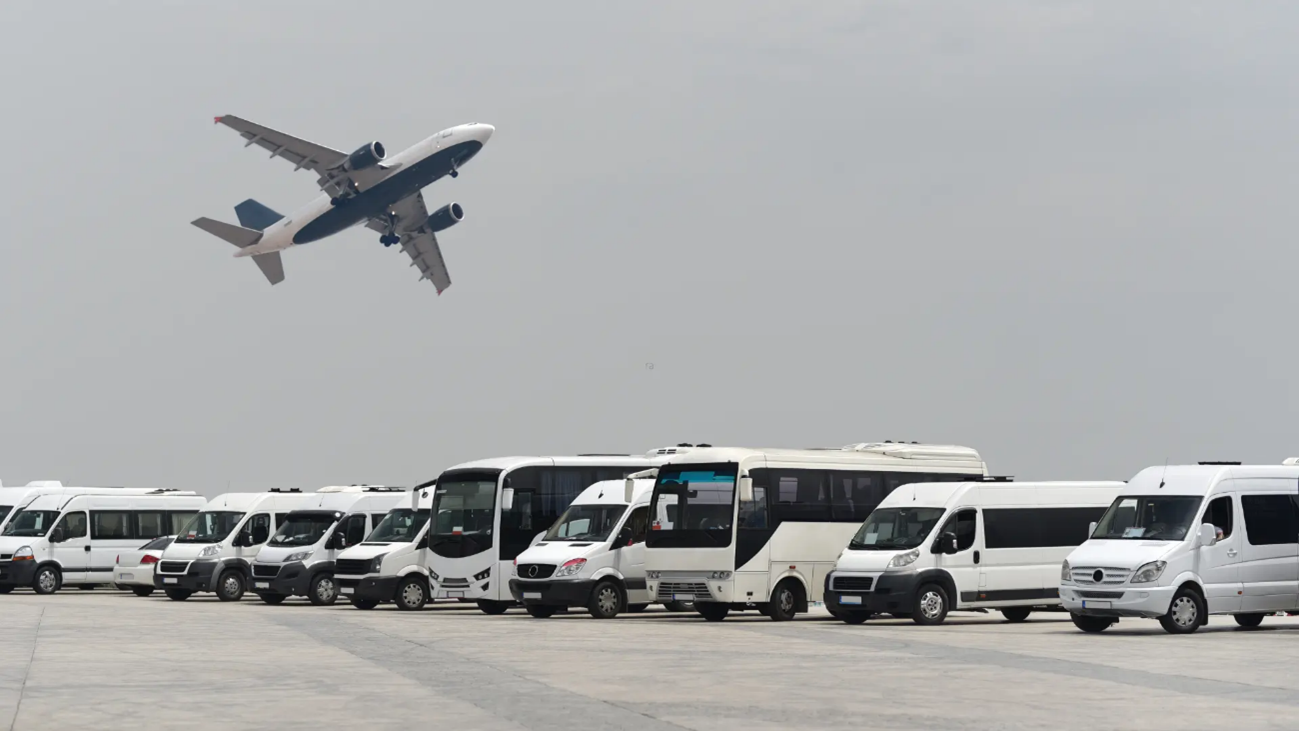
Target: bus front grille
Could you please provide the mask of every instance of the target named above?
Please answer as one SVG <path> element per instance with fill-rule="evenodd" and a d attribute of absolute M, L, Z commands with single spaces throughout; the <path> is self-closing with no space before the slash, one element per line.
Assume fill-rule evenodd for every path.
<path fill-rule="evenodd" d="M 673 582 L 663 581 L 659 583 L 656 599 L 660 601 L 673 601 L 674 597 L 687 595 L 705 601 L 711 599 L 711 594 L 706 583 L 702 582 Z"/>

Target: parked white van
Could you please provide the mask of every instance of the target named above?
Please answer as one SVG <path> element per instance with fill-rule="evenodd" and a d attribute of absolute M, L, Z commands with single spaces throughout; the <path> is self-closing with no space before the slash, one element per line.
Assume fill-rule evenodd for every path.
<path fill-rule="evenodd" d="M 356 489 L 322 490 L 310 496 L 309 503 L 290 512 L 274 534 L 251 563 L 251 588 L 266 604 L 280 604 L 289 596 L 306 596 L 314 605 L 332 605 L 338 596 L 334 575 L 336 557 L 343 549 L 360 544 L 389 511 L 404 500 L 409 501 L 404 487 L 363 486 Z"/>
<path fill-rule="evenodd" d="M 65 585 L 86 588 L 113 583 L 113 571 L 117 554 L 123 550 L 137 548 L 142 541 L 168 534 L 174 521 L 188 519 L 202 507 L 206 500 L 192 492 L 158 490 L 156 494 L 138 495 L 103 494 L 63 495 L 42 495 L 33 500 L 14 517 L 0 538 L 0 593 L 7 593 L 20 586 L 29 586 L 41 594 L 52 594 Z"/>
<path fill-rule="evenodd" d="M 648 591 L 645 570 L 645 541 L 648 529 L 648 512 L 657 470 L 648 470 L 621 480 L 608 480 L 594 483 L 583 491 L 539 540 L 517 557 L 509 584 L 510 594 L 535 618 L 546 618 L 567 607 L 584 607 L 594 617 L 604 619 L 613 617 L 623 611 L 642 612 L 653 600 Z"/>
<path fill-rule="evenodd" d="M 428 527 L 435 480 L 418 486 L 410 493 L 409 501 L 392 509 L 362 542 L 339 553 L 335 565 L 335 577 L 340 596 L 347 598 L 355 608 L 368 610 L 386 602 L 393 602 L 399 609 L 409 611 L 422 609 L 433 594 L 427 565 Z"/>
<path fill-rule="evenodd" d="M 1057 579 L 1060 561 L 1087 538 L 1089 528 L 1124 488 L 1123 482 L 1013 482 L 1005 478 L 990 478 L 983 481 L 950 483 L 917 483 L 900 486 L 881 501 L 864 522 L 825 579 L 824 602 L 831 614 L 854 625 L 879 612 L 909 618 L 920 625 L 940 625 L 951 610 L 996 609 L 1012 622 L 1024 621 L 1034 609 L 1059 607 Z"/>
<path fill-rule="evenodd" d="M 238 601 L 247 587 L 249 564 L 290 511 L 305 506 L 311 496 L 296 489 L 273 489 L 263 493 L 229 493 L 218 496 L 207 502 L 191 522 L 178 533 L 176 540 L 166 548 L 154 571 L 154 587 L 163 589 L 169 598 L 181 602 L 197 592 L 215 592 L 222 601 Z"/>
<path fill-rule="evenodd" d="M 1150 467 L 1138 473 L 1105 513 L 1087 541 L 1070 553 L 1060 570 L 1060 596 L 1078 628 L 1087 632 L 1102 632 L 1123 617 L 1156 618 L 1169 633 L 1191 633 L 1206 623 L 1208 614 L 1231 614 L 1242 627 L 1257 627 L 1268 613 L 1299 610 L 1299 466 L 1242 466 L 1237 463 L 1201 463 L 1197 465 Z"/>
<path fill-rule="evenodd" d="M 69 496 L 83 494 L 101 494 L 134 495 L 157 493 L 157 489 L 149 488 L 100 487 L 64 486 L 60 481 L 32 481 L 21 487 L 0 487 L 0 533 L 1 535 L 11 519 L 34 499 L 42 495 L 60 495 Z"/>

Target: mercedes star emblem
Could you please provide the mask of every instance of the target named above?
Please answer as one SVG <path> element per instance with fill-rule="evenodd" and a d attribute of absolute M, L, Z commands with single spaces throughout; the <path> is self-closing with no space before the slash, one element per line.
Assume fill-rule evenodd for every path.
<path fill-rule="evenodd" d="M 1097 569 L 1092 576 L 1094 583 L 1101 583 L 1104 577 L 1104 573 L 1101 569 Z"/>
<path fill-rule="evenodd" d="M 537 574 L 538 568 L 535 564 L 528 567 L 528 573 L 529 577 L 535 577 Z"/>

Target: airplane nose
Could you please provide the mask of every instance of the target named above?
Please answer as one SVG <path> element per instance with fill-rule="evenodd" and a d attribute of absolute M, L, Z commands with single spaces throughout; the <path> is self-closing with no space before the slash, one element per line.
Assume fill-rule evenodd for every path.
<path fill-rule="evenodd" d="M 486 143 L 491 137 L 495 130 L 495 126 L 488 124 L 480 124 L 481 132 L 481 142 Z"/>

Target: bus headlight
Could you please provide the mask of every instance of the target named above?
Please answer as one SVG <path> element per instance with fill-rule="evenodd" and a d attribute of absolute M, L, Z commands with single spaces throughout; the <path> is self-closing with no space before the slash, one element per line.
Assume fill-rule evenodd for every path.
<path fill-rule="evenodd" d="M 900 568 L 908 566 L 918 560 L 920 553 L 918 548 L 894 556 L 888 564 L 888 568 Z"/>
<path fill-rule="evenodd" d="M 1156 581 L 1161 575 L 1166 566 L 1166 562 L 1162 561 L 1155 561 L 1143 565 L 1137 569 L 1130 582 L 1134 584 L 1143 583 L 1150 583 Z"/>
<path fill-rule="evenodd" d="M 716 571 L 710 573 L 708 578 L 711 580 L 726 580 L 730 578 L 732 572 L 728 571 Z"/>
<path fill-rule="evenodd" d="M 647 578 L 650 579 L 657 580 L 661 578 L 661 572 L 657 571 L 647 571 L 646 574 Z"/>

